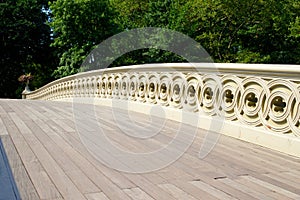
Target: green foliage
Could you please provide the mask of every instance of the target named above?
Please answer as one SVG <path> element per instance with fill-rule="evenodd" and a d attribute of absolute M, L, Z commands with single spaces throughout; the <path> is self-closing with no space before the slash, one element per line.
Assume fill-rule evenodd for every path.
<path fill-rule="evenodd" d="M 20 75 L 31 72 L 35 77 L 31 84 L 32 90 L 52 80 L 54 75 L 57 78 L 76 73 L 89 52 L 99 43 L 118 32 L 135 28 L 148 27 L 160 27 L 175 30 L 191 37 L 204 47 L 216 62 L 272 63 L 283 63 L 300 64 L 300 0 L 241 0 L 237 1 L 227 0 L 48 0 L 4 0 L 0 5 L 0 11 L 2 18 L 0 23 L 1 41 L 0 97 L 16 97 L 23 89 L 17 80 Z M 117 59 L 111 66 L 148 63 L 167 62 L 182 62 L 186 60 L 170 52 L 151 48 L 138 50 L 126 54 Z M 165 45 L 165 49 L 178 42 L 163 36 L 159 38 L 145 37 L 145 44 L 151 40 L 158 40 Z"/>
<path fill-rule="evenodd" d="M 295 38 L 299 38 L 300 36 L 300 17 L 298 16 L 297 16 L 294 22 L 291 22 L 290 27 L 289 29 L 291 33 L 290 36 Z"/>
<path fill-rule="evenodd" d="M 226 0 L 112 0 L 108 1 L 80 0 L 69 1 L 65 0 L 58 0 L 51 5 L 54 20 L 51 24 L 56 34 L 54 45 L 60 49 L 60 66 L 55 72 L 56 77 L 63 76 L 76 73 L 79 66 L 94 45 L 99 43 L 117 31 L 129 30 L 134 28 L 149 27 L 162 27 L 178 31 L 188 35 L 200 43 L 208 52 L 216 62 L 276 63 L 299 63 L 299 18 L 299 2 L 294 0 L 283 0 L 279 2 L 274 0 L 242 0 L 238 1 Z M 171 52 L 151 48 L 134 51 L 126 54 L 117 59 L 111 66 L 164 62 L 182 62 L 186 60 Z M 167 46 L 177 42 L 163 37 L 159 39 Z M 108 35 L 98 31 L 101 25 Z M 146 42 L 157 38 L 144 38 Z"/>
<path fill-rule="evenodd" d="M 298 53 L 293 50 L 299 47 L 299 40 L 291 32 L 290 24 L 295 25 L 295 16 L 299 15 L 299 11 L 296 7 L 295 1 L 287 0 L 278 1 L 274 0 L 242 0 L 238 1 L 222 0 L 209 1 L 200 0 L 190 1 L 182 7 L 182 16 L 179 24 L 184 32 L 197 40 L 210 54 L 216 62 L 244 62 L 267 63 L 299 63 L 299 58 Z"/>
<path fill-rule="evenodd" d="M 22 74 L 30 72 L 37 77 L 34 82 L 31 83 L 31 88 L 37 88 L 52 80 L 50 76 L 56 63 L 53 57 L 53 49 L 49 47 L 51 42 L 50 35 L 50 27 L 46 25 L 47 14 L 41 10 L 47 7 L 47 0 L 3 0 L 0 5 L 1 20 L 0 24 L 1 40 L 1 63 L 0 74 L 1 78 L 0 83 L 0 97 L 11 98 L 20 97 L 20 91 L 22 91 L 22 85 L 18 83 L 18 77 Z"/>
<path fill-rule="evenodd" d="M 50 8 L 52 12 L 52 21 L 49 23 L 55 33 L 53 46 L 58 48 L 58 55 L 60 59 L 59 67 L 54 73 L 56 78 L 76 73 L 84 59 L 93 47 L 116 32 L 117 28 L 113 23 L 114 13 L 111 8 L 109 2 L 105 0 L 100 1 L 98 0 L 58 0 L 50 4 Z"/>
<path fill-rule="evenodd" d="M 145 15 L 147 12 L 148 8 L 149 0 L 111 0 L 110 2 L 112 6 L 117 14 L 114 20 L 115 23 L 119 26 L 121 30 L 133 29 L 134 28 L 146 27 L 146 24 Z"/>
<path fill-rule="evenodd" d="M 121 28 L 126 30 L 131 29 L 145 27 L 159 27 L 164 28 L 173 29 L 173 23 L 174 23 L 178 13 L 178 4 L 184 1 L 176 0 L 175 1 L 169 0 L 148 0 L 144 1 L 140 0 L 110 0 L 115 9 L 118 14 L 118 16 L 115 21 Z M 136 64 L 151 63 L 178 62 L 182 62 L 186 60 L 171 52 L 163 50 L 152 48 L 145 49 L 137 50 L 131 53 L 124 55 L 112 64 L 111 66 Z M 168 38 L 164 38 L 163 33 L 160 38 L 145 38 L 145 42 L 152 40 L 160 40 L 161 44 L 165 44 L 165 48 L 169 46 L 178 41 L 173 41 Z"/>

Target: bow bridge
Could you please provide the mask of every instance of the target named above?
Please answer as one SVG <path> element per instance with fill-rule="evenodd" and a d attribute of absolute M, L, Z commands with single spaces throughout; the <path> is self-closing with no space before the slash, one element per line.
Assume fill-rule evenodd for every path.
<path fill-rule="evenodd" d="M 37 90 L 23 93 L 24 100 L 0 100 L 0 134 L 3 145 L 4 168 L 11 174 L 10 182 L 12 186 L 7 191 L 15 194 L 16 200 L 19 196 L 23 199 L 252 199 L 300 199 L 300 66 L 294 65 L 230 64 L 201 63 L 173 64 L 150 64 L 104 69 L 80 73 L 54 81 Z M 154 157 L 149 157 L 153 152 L 159 153 L 161 149 L 166 150 Z"/>

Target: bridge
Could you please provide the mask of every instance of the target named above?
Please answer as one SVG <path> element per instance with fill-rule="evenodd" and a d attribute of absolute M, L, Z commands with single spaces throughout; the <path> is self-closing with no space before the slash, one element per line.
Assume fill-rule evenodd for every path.
<path fill-rule="evenodd" d="M 30 199 L 300 199 L 300 126 L 300 67 L 295 65 L 269 65 L 197 63 L 181 64 L 152 64 L 104 69 L 81 73 L 54 81 L 37 90 L 23 94 L 24 100 L 0 100 L 0 137 L 2 142 L 4 163 L 7 156 L 6 164 L 1 167 L 8 171 L 8 176 L 12 186 L 4 191 L 8 194 L 15 194 L 15 198 Z"/>

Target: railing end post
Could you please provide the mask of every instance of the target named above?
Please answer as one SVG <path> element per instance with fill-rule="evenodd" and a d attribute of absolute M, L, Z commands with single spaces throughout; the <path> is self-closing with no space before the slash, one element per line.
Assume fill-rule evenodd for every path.
<path fill-rule="evenodd" d="M 22 93 L 22 99 L 26 99 L 27 94 L 28 94 L 32 91 L 30 90 L 28 85 L 26 85 L 26 86 Z"/>

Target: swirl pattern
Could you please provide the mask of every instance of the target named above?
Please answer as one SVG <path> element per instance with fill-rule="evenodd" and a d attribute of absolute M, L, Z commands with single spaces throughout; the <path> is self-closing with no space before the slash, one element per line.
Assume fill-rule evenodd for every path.
<path fill-rule="evenodd" d="M 181 70 L 157 72 L 153 70 L 143 71 L 134 70 L 130 71 L 97 71 L 76 77 L 76 76 L 55 81 L 49 85 L 38 90 L 27 94 L 27 99 L 38 99 L 49 100 L 86 97 L 91 98 L 101 98 L 118 99 L 150 104 L 157 104 L 168 107 L 185 110 L 189 112 L 197 112 L 209 116 L 223 116 L 226 120 L 239 122 L 252 127 L 260 127 L 276 133 L 293 134 L 300 137 L 300 80 L 285 78 L 258 76 L 251 76 L 243 74 L 227 73 L 202 73 L 185 70 Z"/>

